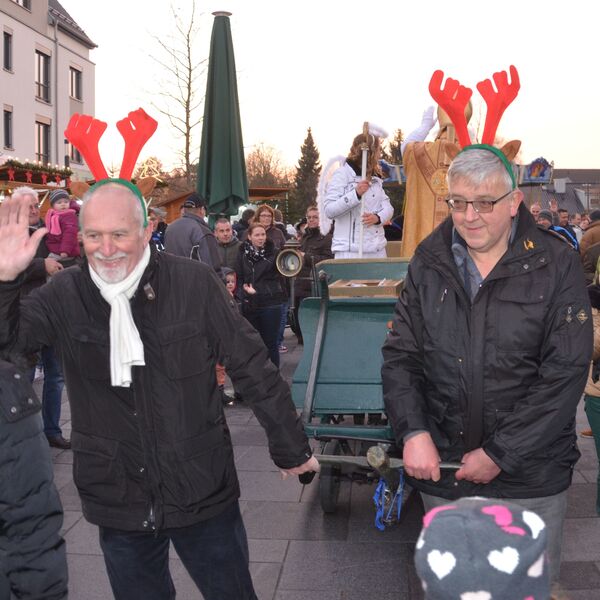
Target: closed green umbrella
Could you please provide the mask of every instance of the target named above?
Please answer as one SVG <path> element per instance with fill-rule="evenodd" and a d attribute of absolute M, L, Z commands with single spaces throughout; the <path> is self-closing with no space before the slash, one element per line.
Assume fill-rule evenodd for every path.
<path fill-rule="evenodd" d="M 214 215 L 220 213 L 231 216 L 237 214 L 239 206 L 248 202 L 248 189 L 239 110 L 235 63 L 229 17 L 231 13 L 215 11 L 210 50 L 204 116 L 198 169 L 197 190 L 207 200 L 208 212 Z"/>

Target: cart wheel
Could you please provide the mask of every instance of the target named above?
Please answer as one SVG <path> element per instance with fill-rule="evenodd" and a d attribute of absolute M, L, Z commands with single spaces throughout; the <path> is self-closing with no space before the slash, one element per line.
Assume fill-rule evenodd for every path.
<path fill-rule="evenodd" d="M 333 465 L 323 465 L 320 472 L 319 483 L 320 502 L 323 512 L 327 514 L 331 514 L 337 512 L 337 504 L 340 487 L 341 468 Z M 339 440 L 331 440 L 324 445 L 323 454 L 332 455 L 339 455 L 341 451 Z"/>

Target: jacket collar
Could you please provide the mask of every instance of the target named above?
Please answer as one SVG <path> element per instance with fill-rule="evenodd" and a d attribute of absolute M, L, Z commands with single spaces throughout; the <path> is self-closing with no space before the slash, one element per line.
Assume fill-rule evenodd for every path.
<path fill-rule="evenodd" d="M 551 260 L 547 248 L 547 233 L 537 227 L 533 218 L 522 202 L 519 207 L 517 216 L 514 220 L 508 249 L 486 280 L 526 273 L 530 270 L 544 266 Z M 440 264 L 442 268 L 451 272 L 458 278 L 458 273 L 451 249 L 453 241 L 454 226 L 450 215 L 436 230 L 418 246 L 415 254 L 425 256 L 431 264 Z"/>
<path fill-rule="evenodd" d="M 145 285 L 149 283 L 153 276 L 157 268 L 159 256 L 160 253 L 157 250 L 154 244 L 150 244 L 150 250 L 151 254 L 149 262 L 140 280 L 134 299 L 139 295 L 138 293 L 140 289 L 143 289 Z M 97 287 L 92 280 L 89 272 L 90 268 L 88 259 L 85 256 L 81 268 L 85 278 L 89 285 L 94 290 L 100 295 Z"/>
<path fill-rule="evenodd" d="M 201 217 L 197 215 L 189 213 L 185 213 L 181 218 L 187 219 L 191 219 L 207 227 L 208 227 L 204 219 Z"/>

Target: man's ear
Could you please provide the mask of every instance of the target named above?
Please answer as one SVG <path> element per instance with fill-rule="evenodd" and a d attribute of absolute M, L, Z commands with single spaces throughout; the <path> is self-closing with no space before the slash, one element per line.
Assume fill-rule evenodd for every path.
<path fill-rule="evenodd" d="M 143 234 L 144 242 L 147 243 L 149 242 L 152 236 L 153 231 L 152 230 L 152 222 L 148 220 L 148 224 L 144 227 Z"/>
<path fill-rule="evenodd" d="M 517 188 L 512 193 L 510 202 L 511 212 L 511 217 L 516 216 L 519 206 L 524 198 L 524 194 L 521 190 Z"/>

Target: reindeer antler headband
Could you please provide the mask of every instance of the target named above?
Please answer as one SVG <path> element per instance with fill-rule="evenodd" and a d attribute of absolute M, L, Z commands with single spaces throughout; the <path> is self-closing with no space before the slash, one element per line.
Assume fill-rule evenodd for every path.
<path fill-rule="evenodd" d="M 131 190 L 139 199 L 143 209 L 144 219 L 144 227 L 147 226 L 147 207 L 141 192 L 131 181 L 135 164 L 143 147 L 156 130 L 158 123 L 141 108 L 135 111 L 129 112 L 128 116 L 117 122 L 117 128 L 125 140 L 125 147 L 119 178 L 109 178 L 105 167 L 100 157 L 98 145 L 100 139 L 107 127 L 106 123 L 87 115 L 73 114 L 64 133 L 65 138 L 80 152 L 96 181 L 92 190 L 109 183 L 121 184 Z"/>
<path fill-rule="evenodd" d="M 477 84 L 477 88 L 487 104 L 487 114 L 481 144 L 472 144 L 468 130 L 465 114 L 465 109 L 472 95 L 472 90 L 462 85 L 456 80 L 448 78 L 443 88 L 441 86 L 445 74 L 440 70 L 436 70 L 431 77 L 429 88 L 431 96 L 448 115 L 454 125 L 457 137 L 462 150 L 458 149 L 454 156 L 460 152 L 472 149 L 483 149 L 494 153 L 503 163 L 511 178 L 514 189 L 516 185 L 514 173 L 509 161 L 517 154 L 520 142 L 515 141 L 500 149 L 493 146 L 495 136 L 501 117 L 506 109 L 516 97 L 520 88 L 520 83 L 517 68 L 511 65 L 509 69 L 511 80 L 509 84 L 506 71 L 501 71 L 493 74 L 493 79 L 498 91 L 495 91 L 491 81 L 487 78 Z"/>

